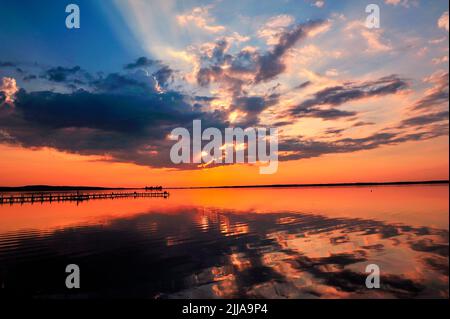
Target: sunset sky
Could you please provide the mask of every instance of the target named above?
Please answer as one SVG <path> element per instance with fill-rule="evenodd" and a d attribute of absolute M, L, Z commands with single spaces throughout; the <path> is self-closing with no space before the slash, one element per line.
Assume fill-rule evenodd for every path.
<path fill-rule="evenodd" d="M 448 179 L 449 151 L 448 57 L 449 33 L 448 4 L 446 0 L 325 1 L 303 0 L 176 1 L 172 0 L 125 1 L 36 1 L 32 3 L 9 0 L 0 1 L 0 187 L 36 184 L 58 185 L 135 186 L 155 185 L 174 186 L 202 186 L 293 183 L 319 183 Z M 204 128 L 209 127 L 276 127 L 279 131 L 279 169 L 274 175 L 261 175 L 256 164 L 213 165 L 200 167 L 196 164 L 179 166 L 170 162 L 169 151 L 174 142 L 169 137 L 171 130 L 177 127 L 191 128 L 194 119 L 201 119 Z M 67 29 L 65 6 L 69 3 L 78 3 L 81 13 L 81 29 Z M 365 8 L 368 3 L 379 4 L 381 16 L 379 29 L 367 29 Z"/>

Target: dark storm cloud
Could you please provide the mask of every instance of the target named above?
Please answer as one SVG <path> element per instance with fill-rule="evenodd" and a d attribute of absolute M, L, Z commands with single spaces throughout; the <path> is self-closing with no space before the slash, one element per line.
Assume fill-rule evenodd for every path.
<path fill-rule="evenodd" d="M 100 74 L 90 78 L 85 77 L 85 82 L 81 81 L 79 75 L 85 72 L 79 67 L 67 68 L 57 67 L 46 70 L 43 77 L 52 82 L 61 83 L 74 90 L 70 93 L 46 91 L 28 92 L 22 89 L 15 95 L 15 108 L 0 108 L 0 126 L 5 133 L 0 138 L 3 143 L 13 143 L 29 148 L 50 147 L 58 150 L 85 155 L 95 155 L 106 156 L 113 161 L 128 162 L 155 167 L 172 167 L 169 154 L 171 146 L 176 142 L 166 139 L 173 128 L 182 127 L 192 130 L 192 120 L 202 118 L 202 124 L 223 130 L 228 125 L 226 113 L 216 112 L 203 113 L 188 101 L 197 99 L 174 91 L 159 92 L 155 88 L 157 80 L 161 87 L 166 85 L 172 75 L 172 70 L 159 63 L 155 73 L 149 76 L 147 72 L 136 70 L 125 73 Z M 206 101 L 212 98 L 198 97 L 197 101 Z M 6 98 L 2 92 L 2 101 Z M 186 168 L 178 165 L 177 168 Z"/>
<path fill-rule="evenodd" d="M 44 74 L 43 77 L 51 81 L 58 82 L 65 82 L 68 78 L 69 77 L 78 73 L 78 72 L 82 72 L 80 67 L 76 66 L 72 68 L 67 68 L 59 66 L 57 67 L 48 69 Z"/>
<path fill-rule="evenodd" d="M 348 102 L 364 98 L 388 95 L 389 94 L 393 94 L 405 89 L 408 87 L 408 83 L 396 75 L 390 75 L 376 80 L 359 83 L 351 82 L 343 83 L 342 85 L 326 88 L 314 94 L 311 99 L 306 100 L 290 110 L 291 115 L 296 115 L 307 114 L 310 109 L 315 106 L 324 106 L 322 105 L 338 106 Z M 338 115 L 338 111 L 334 114 Z"/>
<path fill-rule="evenodd" d="M 40 127 L 55 129 L 70 127 L 79 127 L 134 134 L 141 134 L 148 127 L 162 125 L 166 122 L 171 122 L 172 118 L 179 120 L 182 115 L 178 113 L 174 107 L 176 105 L 180 111 L 185 111 L 189 107 L 182 103 L 181 97 L 175 94 L 168 94 L 163 97 L 153 96 L 142 98 L 138 96 L 122 95 L 103 93 L 95 94 L 84 91 L 80 91 L 69 94 L 64 94 L 49 92 L 37 92 L 27 93 L 22 91 L 16 96 L 15 107 L 21 112 L 24 119 Z M 160 108 L 164 108 L 164 112 L 160 112 Z"/>
<path fill-rule="evenodd" d="M 172 166 L 169 155 L 170 147 L 175 143 L 166 138 L 173 128 L 180 127 L 190 128 L 194 119 L 202 119 L 202 124 L 223 129 L 226 121 L 220 113 L 210 113 L 206 114 L 196 111 L 186 102 L 184 96 L 175 92 L 161 94 L 129 95 L 106 93 L 95 93 L 84 91 L 79 91 L 69 94 L 49 92 L 36 92 L 28 93 L 22 90 L 16 95 L 15 108 L 13 113 L 0 109 L 0 126 L 14 138 L 15 143 L 27 147 L 51 147 L 58 150 L 87 155 L 108 155 L 115 161 L 122 161 L 157 167 L 167 167 Z"/>
<path fill-rule="evenodd" d="M 32 75 L 28 75 L 23 78 L 24 81 L 29 81 L 33 80 L 37 78 L 36 75 L 30 74 Z"/>
<path fill-rule="evenodd" d="M 131 76 L 124 75 L 117 73 L 112 73 L 104 77 L 95 80 L 90 83 L 90 85 L 95 91 L 102 92 L 109 92 L 112 94 L 117 93 L 140 94 L 150 93 L 154 92 L 154 90 L 150 82 L 151 81 L 146 82 L 129 77 Z"/>
<path fill-rule="evenodd" d="M 124 68 L 125 69 L 129 70 L 141 67 L 145 67 L 152 66 L 159 63 L 159 61 L 153 60 L 146 57 L 139 57 L 135 62 L 131 63 L 125 65 Z"/>
<path fill-rule="evenodd" d="M 141 68 L 152 68 L 156 69 L 152 74 L 152 75 L 161 87 L 165 88 L 168 84 L 169 80 L 171 79 L 174 72 L 170 67 L 164 64 L 158 60 L 153 60 L 146 57 L 139 57 L 135 62 L 124 65 L 124 69 L 130 71 Z"/>
<path fill-rule="evenodd" d="M 3 136 L 3 142 L 14 143 L 27 147 L 50 147 L 67 152 L 90 155 L 108 155 L 113 161 L 123 161 L 152 166 L 169 166 L 170 159 L 168 151 L 173 142 L 165 139 L 172 129 L 179 126 L 190 127 L 194 118 L 203 118 L 202 114 L 192 110 L 191 106 L 184 102 L 184 96 L 175 92 L 160 94 L 155 92 L 151 77 L 142 78 L 134 74 L 110 74 L 93 79 L 86 83 L 87 91 L 77 89 L 83 81 L 73 77 L 83 72 L 79 67 L 68 68 L 56 67 L 47 70 L 44 74 L 45 79 L 72 87 L 74 93 L 56 93 L 47 91 L 33 92 L 20 91 L 15 98 L 15 107 L 12 111 L 5 108 L 0 109 L 0 127 L 12 137 L 7 139 Z M 164 74 L 160 73 L 160 80 L 164 80 Z"/>

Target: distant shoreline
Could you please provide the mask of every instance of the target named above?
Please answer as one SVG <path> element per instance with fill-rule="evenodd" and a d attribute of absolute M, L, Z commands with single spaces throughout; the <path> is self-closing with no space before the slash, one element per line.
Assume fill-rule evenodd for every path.
<path fill-rule="evenodd" d="M 0 186 L 0 191 L 3 192 L 26 191 L 78 191 L 109 190 L 118 190 L 135 189 L 133 188 L 123 188 L 118 187 L 114 188 L 104 187 L 79 186 L 61 186 L 39 185 L 26 185 L 28 186 L 8 187 L 4 187 Z"/>
<path fill-rule="evenodd" d="M 162 189 L 230 189 L 237 188 L 235 189 L 248 188 L 288 188 L 311 187 L 342 187 L 373 186 L 418 185 L 432 185 L 449 184 L 449 180 L 432 180 L 430 181 L 408 181 L 386 182 L 368 182 L 346 183 L 320 183 L 298 184 L 279 184 L 251 185 L 208 186 L 184 187 L 168 187 Z M 84 186 L 62 186 L 40 185 L 26 185 L 28 186 L 8 187 L 4 187 L 0 186 L 0 192 L 29 191 L 84 191 L 107 190 L 118 190 L 141 189 L 145 189 L 145 187 L 106 187 Z"/>
<path fill-rule="evenodd" d="M 400 185 L 430 185 L 445 184 L 449 184 L 449 180 L 434 180 L 430 181 L 408 181 L 386 182 L 367 182 L 345 183 L 320 183 L 298 184 L 277 184 L 255 185 L 243 185 L 221 186 L 209 186 L 187 187 L 169 187 L 165 189 L 202 189 L 237 188 L 285 188 L 308 187 L 331 187 L 366 186 L 386 186 L 393 185 L 391 186 Z"/>

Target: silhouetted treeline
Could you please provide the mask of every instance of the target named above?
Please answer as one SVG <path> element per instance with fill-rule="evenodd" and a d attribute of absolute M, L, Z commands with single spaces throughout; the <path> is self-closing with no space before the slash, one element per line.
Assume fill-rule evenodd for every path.
<path fill-rule="evenodd" d="M 0 191 L 4 192 L 13 191 L 17 192 L 20 191 L 82 191 L 103 190 L 111 190 L 128 189 L 126 188 L 117 187 L 115 188 L 103 187 L 81 186 L 60 186 L 40 185 L 26 185 L 28 186 L 10 187 L 6 187 L 0 186 Z"/>

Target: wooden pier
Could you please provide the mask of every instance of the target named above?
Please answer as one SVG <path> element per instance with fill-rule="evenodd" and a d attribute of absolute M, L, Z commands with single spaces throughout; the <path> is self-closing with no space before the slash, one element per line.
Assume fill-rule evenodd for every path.
<path fill-rule="evenodd" d="M 132 198 L 151 197 L 158 197 L 167 198 L 170 194 L 166 191 L 161 191 L 157 192 L 132 192 L 88 193 L 74 192 L 76 193 L 27 193 L 10 195 L 0 194 L 0 205 L 7 204 L 23 204 L 28 203 L 59 202 L 68 201 L 77 202 L 100 199 Z"/>

